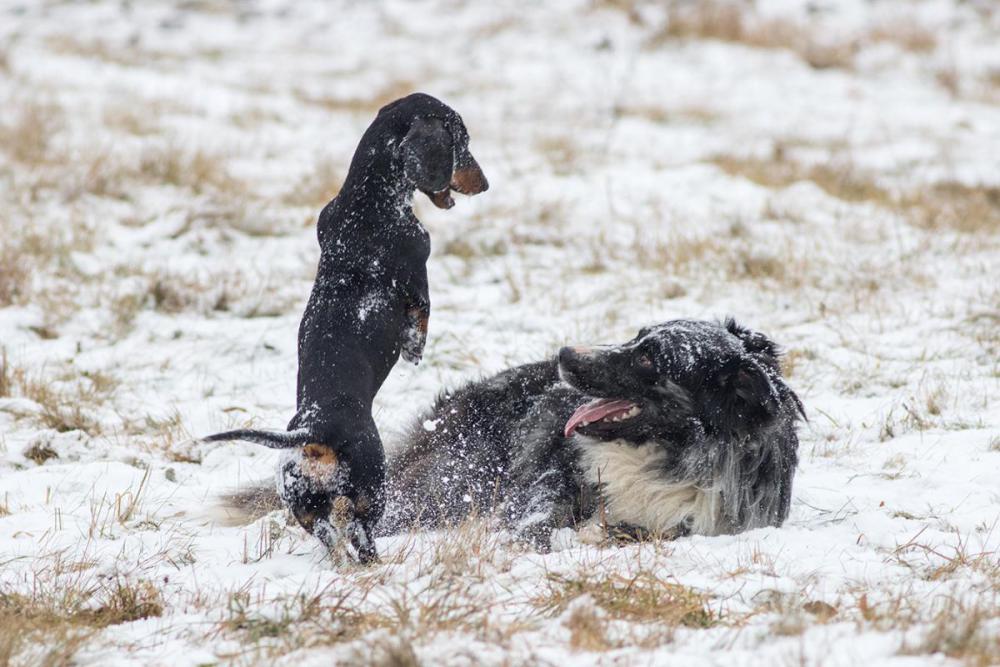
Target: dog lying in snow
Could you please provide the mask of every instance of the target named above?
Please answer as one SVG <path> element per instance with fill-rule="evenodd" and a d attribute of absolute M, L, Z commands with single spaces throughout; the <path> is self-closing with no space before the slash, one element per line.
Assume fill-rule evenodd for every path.
<path fill-rule="evenodd" d="M 470 515 L 496 512 L 509 527 L 544 551 L 554 529 L 591 524 L 662 536 L 733 533 L 764 526 L 780 526 L 788 515 L 798 447 L 795 423 L 805 414 L 798 398 L 781 377 L 777 346 L 768 338 L 728 320 L 723 324 L 700 321 L 677 320 L 641 330 L 636 338 L 622 345 L 591 348 L 563 348 L 556 359 L 520 366 L 442 396 L 408 436 L 403 451 L 390 462 L 387 509 L 377 533 L 389 534 L 416 526 L 437 527 Z"/>
<path fill-rule="evenodd" d="M 436 99 L 425 94 L 413 94 L 383 107 L 362 138 L 338 196 L 324 208 L 317 223 L 321 253 L 316 280 L 299 328 L 297 410 L 285 432 L 238 430 L 207 436 L 204 441 L 243 440 L 285 450 L 277 475 L 277 493 L 299 523 L 336 555 L 348 551 L 364 563 L 378 558 L 371 532 L 383 513 L 385 466 L 384 449 L 371 414 L 373 399 L 400 356 L 414 364 L 420 361 L 426 338 L 430 306 L 426 265 L 430 250 L 429 236 L 411 209 L 413 190 L 423 191 L 440 209 L 452 207 L 451 190 L 473 195 L 487 190 L 488 182 L 468 148 L 469 135 L 458 113 Z M 253 502 L 251 492 L 236 503 Z"/>

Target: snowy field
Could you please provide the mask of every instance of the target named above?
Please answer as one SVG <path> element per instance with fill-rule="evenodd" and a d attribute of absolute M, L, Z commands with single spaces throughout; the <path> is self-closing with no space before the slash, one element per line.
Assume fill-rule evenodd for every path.
<path fill-rule="evenodd" d="M 887 665 L 1000 664 L 1000 4 L 992 0 L 759 0 L 754 4 L 611 0 L 539 3 L 233 1 L 70 2 L 3 0 L 0 4 L 0 665 L 580 665 Z M 272 474 L 275 454 L 247 444 L 192 445 L 189 438 L 240 424 L 282 428 L 294 411 L 296 330 L 318 260 L 314 218 L 337 190 L 355 145 L 379 106 L 414 89 L 436 94 L 463 114 L 491 189 L 442 212 L 418 195 L 417 213 L 431 233 L 432 332 L 422 365 L 398 365 L 377 400 L 377 419 L 388 449 L 441 388 L 549 354 L 565 343 L 623 342 L 644 324 L 677 317 L 738 319 L 783 343 L 787 376 L 807 407 L 791 517 L 784 527 L 732 536 L 569 548 L 541 556 L 474 521 L 446 532 L 379 540 L 384 563 L 371 568 L 331 566 L 314 540 L 276 513 L 248 526 L 220 526 L 208 520 L 216 494 Z"/>

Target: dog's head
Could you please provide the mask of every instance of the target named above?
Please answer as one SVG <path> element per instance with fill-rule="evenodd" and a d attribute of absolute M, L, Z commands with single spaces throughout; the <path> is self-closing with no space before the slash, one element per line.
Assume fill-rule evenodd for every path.
<path fill-rule="evenodd" d="M 594 399 L 579 407 L 565 425 L 566 436 L 576 432 L 602 440 L 623 439 L 636 442 L 682 430 L 696 419 L 710 436 L 741 439 L 772 423 L 785 410 L 787 415 L 801 412 L 801 404 L 780 376 L 777 346 L 764 335 L 745 329 L 729 319 L 723 324 L 701 321 L 677 320 L 641 330 L 634 339 L 622 345 L 591 348 L 564 347 L 559 354 L 559 369 L 562 380 Z"/>
<path fill-rule="evenodd" d="M 474 195 L 488 190 L 488 181 L 469 149 L 469 134 L 460 116 L 452 109 L 435 98 L 421 93 L 415 93 L 387 105 L 379 111 L 379 118 L 395 120 L 401 136 L 397 145 L 397 153 L 402 162 L 404 177 L 440 208 L 450 208 L 455 204 L 450 194 L 453 190 L 463 194 Z"/>

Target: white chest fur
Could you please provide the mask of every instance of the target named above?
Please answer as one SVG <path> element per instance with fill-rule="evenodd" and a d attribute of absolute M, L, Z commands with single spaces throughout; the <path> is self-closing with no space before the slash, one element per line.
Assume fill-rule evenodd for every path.
<path fill-rule="evenodd" d="M 604 504 L 605 518 L 608 523 L 626 523 L 641 527 L 654 533 L 668 533 L 687 520 L 693 533 L 712 535 L 717 534 L 721 509 L 721 494 L 715 489 L 700 489 L 690 483 L 669 480 L 663 471 L 662 463 L 665 456 L 661 448 L 654 444 L 634 445 L 621 441 L 600 441 L 577 434 L 575 442 L 580 454 L 580 462 L 588 482 L 600 488 Z"/>

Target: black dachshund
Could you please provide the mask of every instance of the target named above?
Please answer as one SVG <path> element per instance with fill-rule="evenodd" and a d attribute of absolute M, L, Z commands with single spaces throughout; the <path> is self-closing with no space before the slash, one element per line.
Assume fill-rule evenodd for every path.
<path fill-rule="evenodd" d="M 468 148 L 469 136 L 460 115 L 437 99 L 418 92 L 383 107 L 360 141 L 341 191 L 321 212 L 317 226 L 321 252 L 316 280 L 299 328 L 297 410 L 286 432 L 239 430 L 208 436 L 205 441 L 243 440 L 285 450 L 277 475 L 277 492 L 300 524 L 319 539 L 335 556 L 351 550 L 362 563 L 377 559 L 372 532 L 384 510 L 385 457 L 382 443 L 371 413 L 373 399 L 399 357 L 418 364 L 424 348 L 430 310 L 426 264 L 430 251 L 430 238 L 411 209 L 413 190 L 424 192 L 440 209 L 454 206 L 450 190 L 472 195 L 486 191 L 489 183 Z"/>

